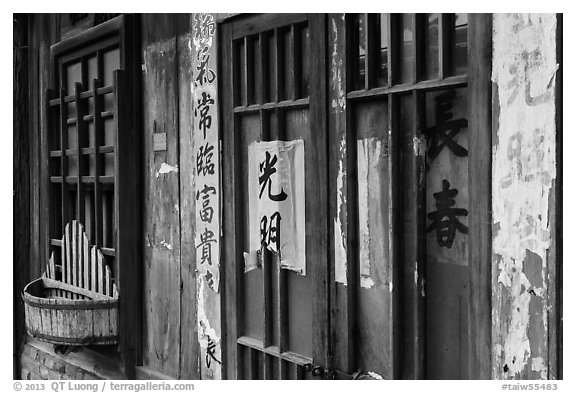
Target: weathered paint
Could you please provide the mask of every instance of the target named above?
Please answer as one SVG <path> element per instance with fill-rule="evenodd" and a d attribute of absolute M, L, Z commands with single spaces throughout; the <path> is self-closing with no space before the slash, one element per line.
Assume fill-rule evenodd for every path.
<path fill-rule="evenodd" d="M 493 245 L 493 308 L 492 312 L 493 332 L 493 377 L 502 379 L 515 378 L 529 379 L 548 378 L 548 314 L 554 305 L 554 299 L 548 299 L 547 261 L 553 231 L 549 223 L 550 199 L 556 173 L 556 150 L 555 105 L 554 101 L 556 64 L 556 14 L 494 14 L 494 58 L 492 79 L 498 92 L 496 113 L 497 133 L 493 147 Z"/>
<path fill-rule="evenodd" d="M 206 379 L 221 380 L 221 363 L 222 359 L 221 348 L 220 309 L 220 302 L 218 297 L 211 295 L 213 293 L 202 276 L 198 275 L 197 280 L 197 322 L 198 338 L 200 349 L 201 378 Z M 213 344 L 214 348 L 208 348 Z"/>
<path fill-rule="evenodd" d="M 219 290 L 220 281 L 221 187 L 220 179 L 221 149 L 219 140 L 217 82 L 216 18 L 215 14 L 198 13 L 192 15 L 193 27 L 193 47 L 189 48 L 194 58 L 194 77 L 190 87 L 193 100 L 193 132 L 194 148 L 193 155 L 195 163 L 196 195 L 195 233 L 197 286 L 197 326 L 200 349 L 200 379 L 222 379 L 221 324 L 221 300 Z M 202 249 L 207 240 L 212 244 L 210 265 L 203 257 Z M 202 210 L 208 206 L 213 207 L 213 216 L 209 222 Z M 207 231 L 213 234 L 213 238 L 206 238 Z M 206 118 L 211 116 L 211 124 L 206 123 Z M 213 164 L 212 171 L 206 168 Z"/>
<path fill-rule="evenodd" d="M 178 172 L 178 165 L 173 166 L 166 163 L 161 163 L 159 170 L 156 173 L 156 178 L 157 178 L 162 174 L 167 174 L 171 172 Z"/>
<path fill-rule="evenodd" d="M 372 218 L 382 216 L 381 208 L 381 204 L 376 202 L 380 199 L 383 181 L 380 166 L 380 160 L 383 154 L 383 150 L 382 141 L 375 138 L 366 138 L 358 141 L 357 159 L 358 169 L 358 199 L 359 245 L 360 285 L 365 288 L 370 288 L 374 286 L 374 278 L 372 277 L 371 256 L 373 249 L 379 249 L 384 250 L 384 244 L 380 244 L 382 241 L 381 236 L 384 232 L 383 224 L 381 220 Z M 383 265 L 386 266 L 388 262 L 384 261 Z M 371 204 L 371 199 L 375 199 L 372 203 Z"/>
<path fill-rule="evenodd" d="M 336 183 L 337 194 L 336 197 L 336 216 L 334 219 L 334 234 L 335 256 L 335 281 L 342 284 L 347 285 L 347 266 L 346 243 L 346 235 L 343 229 L 343 225 L 341 217 L 346 214 L 344 210 L 346 203 L 346 196 L 344 182 L 345 172 L 343 166 L 343 161 L 346 154 L 346 141 L 343 137 L 340 142 L 338 165 L 338 171 Z"/>
<path fill-rule="evenodd" d="M 338 171 L 336 181 L 336 215 L 334 219 L 335 282 L 348 285 L 347 272 L 347 234 L 344 226 L 345 222 L 347 201 L 346 184 L 346 176 L 345 161 L 347 152 L 346 145 L 346 134 L 342 133 L 340 139 L 337 159 L 338 165 Z M 338 32 L 339 26 L 335 19 L 331 19 L 330 29 L 333 35 L 333 44 L 331 56 L 331 87 L 334 92 L 338 92 L 332 100 L 330 110 L 339 115 L 334 117 L 336 122 L 335 127 L 339 128 L 343 126 L 340 121 L 340 115 L 345 113 L 346 109 L 346 102 L 344 82 L 342 76 L 345 71 L 343 65 L 342 55 L 338 52 L 338 37 L 343 35 Z"/>

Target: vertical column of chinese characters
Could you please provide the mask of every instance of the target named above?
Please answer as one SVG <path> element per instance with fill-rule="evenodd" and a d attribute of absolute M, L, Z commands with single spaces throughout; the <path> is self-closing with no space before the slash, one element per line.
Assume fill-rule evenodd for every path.
<path fill-rule="evenodd" d="M 276 166 L 278 159 L 277 153 L 273 154 L 266 150 L 262 161 L 259 161 L 259 175 L 258 179 L 260 188 L 258 197 L 260 206 L 272 206 L 272 208 L 265 209 L 261 212 L 260 223 L 260 233 L 261 249 L 267 248 L 274 253 L 279 253 L 281 248 L 280 235 L 280 223 L 282 219 L 279 207 L 279 202 L 286 200 L 288 196 L 281 187 L 278 193 L 274 194 L 272 190 L 272 177 L 277 171 Z"/>
<path fill-rule="evenodd" d="M 218 293 L 219 281 L 219 241 L 220 229 L 219 206 L 219 144 L 217 110 L 217 82 L 214 39 L 216 26 L 213 15 L 205 13 L 194 14 L 194 34 L 193 41 L 196 51 L 196 56 L 194 60 L 193 96 L 194 118 L 194 153 L 196 165 L 196 234 L 195 238 L 197 269 L 199 274 L 203 276 L 211 289 Z"/>

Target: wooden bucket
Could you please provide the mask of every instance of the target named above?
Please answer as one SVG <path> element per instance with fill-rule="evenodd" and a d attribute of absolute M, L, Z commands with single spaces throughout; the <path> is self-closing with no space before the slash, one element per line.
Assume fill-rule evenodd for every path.
<path fill-rule="evenodd" d="M 23 298 L 25 305 L 26 327 L 29 334 L 36 338 L 49 343 L 71 345 L 116 344 L 118 340 L 118 299 L 88 291 L 84 289 L 44 277 L 28 283 L 23 292 Z M 62 295 L 72 297 L 84 297 L 73 299 L 63 298 Z"/>
<path fill-rule="evenodd" d="M 52 254 L 43 276 L 31 282 L 25 287 L 22 295 L 25 305 L 25 322 L 28 333 L 37 339 L 54 344 L 69 345 L 90 345 L 94 344 L 107 345 L 118 343 L 118 292 L 109 267 L 104 263 L 104 258 L 98 246 L 90 246 L 82 225 L 74 220 L 66 226 L 62 242 L 62 264 L 56 265 Z"/>

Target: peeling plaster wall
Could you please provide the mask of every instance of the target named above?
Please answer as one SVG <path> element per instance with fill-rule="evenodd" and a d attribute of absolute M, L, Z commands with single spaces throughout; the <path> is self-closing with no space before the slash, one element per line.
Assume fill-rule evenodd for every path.
<path fill-rule="evenodd" d="M 557 63 L 556 56 L 556 14 L 495 14 L 493 22 L 493 72 L 492 79 L 495 89 L 495 126 L 493 142 L 492 198 L 493 212 L 492 313 L 493 377 L 499 379 L 547 379 L 555 376 L 548 373 L 550 358 L 549 354 L 548 319 L 555 310 L 554 299 L 548 296 L 550 287 L 557 284 L 549 281 L 550 268 L 555 269 L 553 242 L 554 229 L 550 224 L 555 205 L 556 153 L 555 96 Z"/>

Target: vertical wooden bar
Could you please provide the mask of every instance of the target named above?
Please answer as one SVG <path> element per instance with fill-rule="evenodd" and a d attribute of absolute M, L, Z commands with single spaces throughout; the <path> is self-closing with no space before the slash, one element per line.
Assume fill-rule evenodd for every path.
<path fill-rule="evenodd" d="M 275 258 L 277 265 L 276 273 L 277 275 L 278 290 L 277 297 L 277 309 L 278 333 L 279 343 L 278 341 L 279 352 L 282 353 L 287 350 L 288 340 L 288 293 L 287 288 L 288 284 L 287 279 L 287 271 L 281 267 L 281 258 Z M 285 112 L 281 110 L 276 109 L 276 116 L 278 128 L 278 140 L 286 140 L 286 125 Z"/>
<path fill-rule="evenodd" d="M 68 173 L 68 160 L 66 151 L 68 147 L 67 126 L 67 105 L 65 102 L 66 90 L 62 87 L 60 90 L 60 130 L 61 152 L 61 182 L 62 186 L 61 189 L 62 193 L 61 198 L 62 224 L 62 229 L 66 228 L 67 223 L 69 219 L 69 203 L 68 184 L 66 180 L 66 177 Z"/>
<path fill-rule="evenodd" d="M 248 379 L 253 380 L 255 380 L 259 378 L 258 361 L 258 357 L 260 353 L 260 352 L 252 348 L 248 347 L 244 347 L 247 352 L 248 350 L 248 360 L 249 372 Z"/>
<path fill-rule="evenodd" d="M 94 231 L 89 235 L 93 243 L 101 246 L 103 244 L 102 209 L 102 192 L 100 180 L 100 173 L 102 172 L 103 162 L 102 156 L 100 152 L 100 148 L 103 144 L 103 124 L 101 116 L 102 108 L 102 97 L 96 92 L 100 86 L 100 80 L 94 78 L 92 85 L 93 89 L 94 111 L 93 116 L 95 139 L 94 163 L 95 167 L 94 182 L 94 215 L 93 219 L 94 223 Z M 100 52 L 98 54 L 98 58 L 102 58 Z"/>
<path fill-rule="evenodd" d="M 273 360 L 272 356 L 267 354 L 261 351 L 260 355 L 263 359 L 262 366 L 263 373 L 262 378 L 264 380 L 273 380 L 272 365 Z"/>
<path fill-rule="evenodd" d="M 251 41 L 248 37 L 244 37 L 244 63 L 245 75 L 244 73 L 246 94 L 245 93 L 246 100 L 243 104 L 246 106 L 251 104 L 253 101 L 254 88 L 253 84 L 254 80 L 254 75 L 252 49 Z"/>
<path fill-rule="evenodd" d="M 311 150 L 315 152 L 319 164 L 308 173 L 319 181 L 318 193 L 307 201 L 307 207 L 319 212 L 325 209 L 323 214 L 329 215 L 329 211 L 327 191 L 328 178 L 327 165 L 327 135 L 326 54 L 326 14 L 309 14 L 310 40 L 311 44 L 310 49 L 314 56 L 310 69 L 310 75 L 314 75 L 311 81 L 310 91 L 315 92 L 310 97 L 310 124 L 314 134 Z M 314 362 L 327 368 L 329 361 L 330 329 L 329 308 L 330 296 L 329 279 L 330 275 L 329 256 L 329 248 L 324 246 L 306 250 L 306 257 L 311 267 L 311 275 L 314 279 L 313 288 L 313 300 L 312 311 L 313 315 L 312 330 L 312 355 Z M 324 223 L 318 225 L 318 231 L 311 236 L 312 244 L 324 244 L 328 236 L 328 220 L 324 220 Z"/>
<path fill-rule="evenodd" d="M 290 42 L 291 66 L 290 79 L 289 81 L 293 87 L 293 94 L 291 98 L 293 100 L 300 98 L 300 94 L 301 78 L 302 73 L 300 67 L 301 63 L 298 59 L 302 59 L 303 54 L 301 52 L 301 45 L 299 33 L 299 28 L 294 24 L 292 24 L 290 33 L 291 37 Z"/>
<path fill-rule="evenodd" d="M 365 40 L 365 89 L 368 90 L 375 86 L 376 74 L 377 70 L 376 59 L 379 59 L 376 55 L 376 36 L 379 32 L 375 32 L 375 14 L 364 14 Z"/>
<path fill-rule="evenodd" d="M 268 53 L 265 36 L 264 34 L 260 33 L 259 36 L 259 45 L 260 71 L 260 75 L 256 76 L 256 77 L 260 78 L 260 104 L 266 103 L 269 99 L 269 92 L 268 83 L 269 79 L 268 64 Z"/>
<path fill-rule="evenodd" d="M 451 14 L 441 13 L 439 20 L 438 34 L 439 62 L 439 74 L 441 80 L 451 75 L 451 27 Z"/>
<path fill-rule="evenodd" d="M 413 82 L 416 83 L 424 79 L 425 71 L 425 50 L 424 27 L 424 20 L 425 14 L 419 13 L 413 14 L 414 38 L 414 71 Z"/>
<path fill-rule="evenodd" d="M 388 254 L 391 261 L 390 265 L 392 282 L 392 288 L 400 288 L 398 269 L 400 265 L 399 254 L 399 220 L 401 210 L 400 203 L 400 191 L 399 182 L 400 172 L 399 168 L 400 160 L 401 142 L 399 123 L 399 98 L 393 94 L 388 94 L 388 164 L 389 168 L 388 173 L 388 181 L 389 185 L 387 198 L 389 200 L 388 219 L 389 226 L 387 230 L 389 247 Z M 390 307 L 389 314 L 385 316 L 392 326 L 390 330 L 392 334 L 386 337 L 385 348 L 391 351 L 392 364 L 390 368 L 392 377 L 397 380 L 400 376 L 400 369 L 398 359 L 398 346 L 399 328 L 398 308 L 399 299 L 397 290 L 392 297 L 392 306 Z"/>
<path fill-rule="evenodd" d="M 353 102 L 346 102 L 346 105 L 339 105 L 329 112 L 327 137 L 330 148 L 330 155 L 328 161 L 328 173 L 332 174 L 329 179 L 329 189 L 331 212 L 331 235 L 336 233 L 336 225 L 340 225 L 341 238 L 337 239 L 335 235 L 329 237 L 335 239 L 331 248 L 335 267 L 337 263 L 346 263 L 345 279 L 347 284 L 336 282 L 336 268 L 329 277 L 332 283 L 331 300 L 331 335 L 338 344 L 334 346 L 332 354 L 333 367 L 344 372 L 352 372 L 356 370 L 356 336 L 354 332 L 356 320 L 355 313 L 356 309 L 357 271 L 356 257 L 357 231 L 356 219 L 357 215 L 356 194 L 356 136 L 352 124 L 354 108 Z M 338 102 L 343 92 L 354 90 L 354 68 L 349 61 L 351 52 L 347 48 L 353 48 L 354 42 L 350 28 L 350 17 L 343 19 L 341 14 L 329 14 L 329 24 L 337 30 L 328 35 L 328 47 L 337 49 L 329 53 L 331 64 L 336 64 L 339 69 L 330 69 L 334 74 L 328 75 L 329 80 L 339 73 L 344 77 L 336 84 L 329 84 L 328 100 Z M 337 255 L 337 247 L 344 248 L 342 255 Z M 342 182 L 338 184 L 339 171 L 342 171 Z M 342 193 L 338 207 L 338 194 Z M 294 380 L 298 377 L 294 368 Z"/>
<path fill-rule="evenodd" d="M 399 14 L 389 14 L 389 51 L 388 78 L 389 86 L 393 86 L 397 82 L 400 68 L 399 47 L 401 43 L 401 35 L 399 29 L 399 20 L 402 16 Z"/>
<path fill-rule="evenodd" d="M 65 241 L 64 241 L 66 253 L 66 258 L 64 259 L 63 270 L 63 281 L 66 283 L 71 283 L 71 250 L 70 231 L 70 227 L 68 223 L 65 230 Z M 70 293 L 65 292 L 65 297 L 70 299 Z"/>
<path fill-rule="evenodd" d="M 82 90 L 82 84 L 76 82 L 75 87 L 75 96 L 76 114 L 77 112 L 76 121 L 77 145 L 76 147 L 77 153 L 77 160 L 78 174 L 77 179 L 76 216 L 76 220 L 82 223 L 85 223 L 84 190 L 83 177 L 85 174 L 85 159 L 83 161 L 82 148 L 85 144 L 83 142 L 86 138 L 87 131 L 85 128 L 86 124 L 83 118 L 85 113 L 84 106 L 80 97 L 80 94 Z"/>
<path fill-rule="evenodd" d="M 82 287 L 85 289 L 89 289 L 90 281 L 90 266 L 89 245 L 89 241 L 87 236 L 84 232 L 83 237 L 83 268 L 84 274 L 83 283 Z"/>
<path fill-rule="evenodd" d="M 272 312 L 272 273 L 271 275 L 273 257 L 271 252 L 267 249 L 262 249 L 262 271 L 263 293 L 263 343 L 264 349 L 272 344 L 272 326 L 274 322 Z M 270 141 L 270 131 L 266 121 L 264 111 L 260 110 L 259 113 L 260 118 L 261 136 L 261 141 Z M 267 357 L 265 356 L 264 360 L 265 360 L 264 364 L 268 366 Z"/>
<path fill-rule="evenodd" d="M 90 257 L 91 273 L 91 279 L 90 290 L 97 292 L 97 262 L 96 253 L 97 247 L 92 245 Z"/>
<path fill-rule="evenodd" d="M 101 294 L 105 294 L 104 287 L 104 264 L 103 257 L 102 253 L 98 250 L 96 250 L 97 266 L 96 271 L 97 269 L 97 292 Z"/>
<path fill-rule="evenodd" d="M 71 248 L 71 255 L 72 257 L 70 269 L 71 271 L 70 276 L 71 274 L 71 279 L 70 284 L 77 286 L 78 268 L 78 250 L 77 237 L 78 223 L 77 219 L 72 221 Z M 77 294 L 73 293 L 72 296 L 73 299 L 78 299 Z"/>
<path fill-rule="evenodd" d="M 491 214 L 492 202 L 491 197 L 492 153 L 492 84 L 491 80 L 492 62 L 492 14 L 468 14 L 468 85 L 469 147 L 469 209 L 469 232 L 468 239 L 470 286 L 470 310 L 469 315 L 470 331 L 469 340 L 470 356 L 469 375 L 471 379 L 491 379 L 492 362 L 491 349 L 491 303 L 492 219 Z"/>
<path fill-rule="evenodd" d="M 222 161 L 222 178 L 227 180 L 222 183 L 223 194 L 228 196 L 222 199 L 223 218 L 223 238 L 228 239 L 223 245 L 223 260 L 225 287 L 223 291 L 224 307 L 227 323 L 223 328 L 228 338 L 226 342 L 226 351 L 223 351 L 228 379 L 234 379 L 246 369 L 244 362 L 248 358 L 250 373 L 244 377 L 251 379 L 253 375 L 252 362 L 252 349 L 243 346 L 244 351 L 248 351 L 247 356 L 239 357 L 237 339 L 244 331 L 243 321 L 244 313 L 244 279 L 242 237 L 238 235 L 236 228 L 244 222 L 245 214 L 243 204 L 242 186 L 241 139 L 233 110 L 234 100 L 238 95 L 239 82 L 233 77 L 238 66 L 233 50 L 232 31 L 231 24 L 222 24 L 222 32 L 219 36 L 219 45 L 222 50 L 221 75 L 223 86 L 232 85 L 232 94 L 222 94 L 221 101 L 223 130 L 221 136 L 223 144 L 223 157 L 228 158 Z"/>
<path fill-rule="evenodd" d="M 274 31 L 275 39 L 275 43 L 274 47 L 275 51 L 274 56 L 276 60 L 275 62 L 276 72 L 276 102 L 286 99 L 285 95 L 284 82 L 286 75 L 285 70 L 286 64 L 286 60 L 284 57 L 283 44 L 280 39 L 279 29 L 275 28 Z"/>

